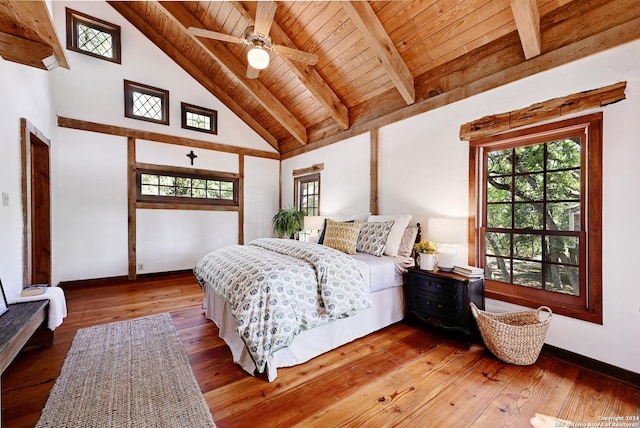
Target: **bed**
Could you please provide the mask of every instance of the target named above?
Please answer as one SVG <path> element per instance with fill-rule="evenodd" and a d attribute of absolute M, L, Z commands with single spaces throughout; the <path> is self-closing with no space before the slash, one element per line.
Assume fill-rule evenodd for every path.
<path fill-rule="evenodd" d="M 251 375 L 264 374 L 270 382 L 277 378 L 277 368 L 298 365 L 335 348 L 402 320 L 405 312 L 403 274 L 415 262 L 406 251 L 419 237 L 418 227 L 407 227 L 409 220 L 397 222 L 380 216 L 372 221 L 329 224 L 326 237 L 319 244 L 287 239 L 267 238 L 256 239 L 245 245 L 233 245 L 216 250 L 203 257 L 194 267 L 194 275 L 205 292 L 203 305 L 207 317 L 219 327 L 219 334 L 231 350 L 234 362 Z M 361 251 L 339 248 L 343 242 L 332 246 L 335 227 L 357 229 L 356 239 L 350 238 Z M 366 229 L 376 229 L 377 244 L 362 238 Z M 397 241 L 398 247 L 388 248 L 389 239 Z M 395 222 L 397 228 L 393 236 L 390 231 Z"/>

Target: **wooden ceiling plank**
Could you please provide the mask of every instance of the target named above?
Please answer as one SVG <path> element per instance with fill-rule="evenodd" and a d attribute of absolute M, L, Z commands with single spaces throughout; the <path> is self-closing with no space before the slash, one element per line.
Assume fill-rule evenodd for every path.
<path fill-rule="evenodd" d="M 258 134 L 268 142 L 275 150 L 279 150 L 278 140 L 270 133 L 245 110 L 231 97 L 203 70 L 188 59 L 181 50 L 176 49 L 174 45 L 168 41 L 151 26 L 126 3 L 119 1 L 109 1 L 108 3 L 126 19 L 130 22 L 140 31 L 201 84 Z"/>
<path fill-rule="evenodd" d="M 511 0 L 511 7 L 526 59 L 528 60 L 541 54 L 541 43 L 540 18 L 536 0 Z"/>
<path fill-rule="evenodd" d="M 302 83 L 343 129 L 347 129 L 349 125 L 348 109 L 342 102 L 325 81 L 311 65 L 301 63 L 284 56 L 280 56 Z M 272 23 L 270 35 L 274 43 L 293 49 L 298 49 L 288 36 L 275 20 Z M 253 22 L 248 12 L 240 2 L 233 2 L 233 4 L 238 10 L 249 22 Z"/>
<path fill-rule="evenodd" d="M 189 35 L 199 45 L 210 53 L 212 58 L 232 74 L 237 82 L 242 85 L 252 94 L 256 101 L 280 122 L 282 126 L 286 129 L 303 145 L 307 142 L 306 128 L 300 122 L 258 79 L 245 79 L 246 67 L 220 43 L 212 40 L 203 40 Z M 158 2 L 158 10 L 165 14 L 177 24 L 183 30 L 185 34 L 189 34 L 187 28 L 192 26 L 197 27 L 203 26 L 180 2 Z"/>
<path fill-rule="evenodd" d="M 395 46 L 387 33 L 368 3 L 359 1 L 355 2 L 343 1 L 342 6 L 350 18 L 363 35 L 378 57 L 390 78 L 393 82 L 405 101 L 409 105 L 415 103 L 415 96 L 414 79 L 406 64 L 398 52 Z"/>
<path fill-rule="evenodd" d="M 3 59 L 25 65 L 47 70 L 48 69 L 43 60 L 53 55 L 53 48 L 49 45 L 33 41 L 5 33 L 0 33 L 0 55 Z"/>

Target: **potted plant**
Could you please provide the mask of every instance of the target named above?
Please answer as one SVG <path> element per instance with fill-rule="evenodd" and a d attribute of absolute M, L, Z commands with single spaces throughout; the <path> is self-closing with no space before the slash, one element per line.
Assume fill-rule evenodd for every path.
<path fill-rule="evenodd" d="M 436 265 L 437 261 L 436 253 L 438 249 L 437 243 L 433 241 L 422 240 L 414 245 L 414 249 L 419 256 L 419 263 L 420 269 L 425 270 L 432 271 Z"/>
<path fill-rule="evenodd" d="M 288 237 L 292 239 L 294 238 L 296 232 L 301 231 L 304 223 L 304 212 L 294 207 L 284 209 L 280 209 L 274 216 L 272 220 L 273 231 L 280 237 Z"/>

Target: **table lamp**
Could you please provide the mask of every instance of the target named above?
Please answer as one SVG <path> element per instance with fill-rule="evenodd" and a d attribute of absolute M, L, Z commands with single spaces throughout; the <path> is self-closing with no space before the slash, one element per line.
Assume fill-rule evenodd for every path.
<path fill-rule="evenodd" d="M 427 230 L 427 240 L 437 242 L 439 246 L 437 254 L 437 265 L 439 270 L 447 272 L 452 271 L 457 261 L 457 251 L 451 244 L 462 244 L 466 242 L 466 218 L 428 217 Z"/>

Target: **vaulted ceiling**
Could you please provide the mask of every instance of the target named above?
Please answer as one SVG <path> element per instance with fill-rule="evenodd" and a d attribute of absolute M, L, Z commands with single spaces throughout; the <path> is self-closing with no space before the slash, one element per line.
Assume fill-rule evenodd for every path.
<path fill-rule="evenodd" d="M 314 66 L 279 55 L 271 55 L 271 63 L 254 78 L 247 78 L 247 45 L 215 40 L 197 35 L 190 27 L 242 37 L 248 27 L 255 24 L 257 3 L 229 1 L 199 2 L 114 1 L 109 4 L 276 149 L 285 158 L 412 116 L 618 45 L 640 38 L 640 0 L 419 0 L 415 1 L 278 1 L 269 34 L 273 43 L 313 54 L 319 58 Z M 14 11 L 21 2 L 2 0 L 0 4 L 0 55 L 6 56 L 3 40 L 8 37 L 20 37 L 46 44 L 46 38 L 38 39 L 38 34 L 19 31 L 5 23 L 21 14 Z M 7 5 L 12 5 L 11 17 L 7 18 Z"/>

